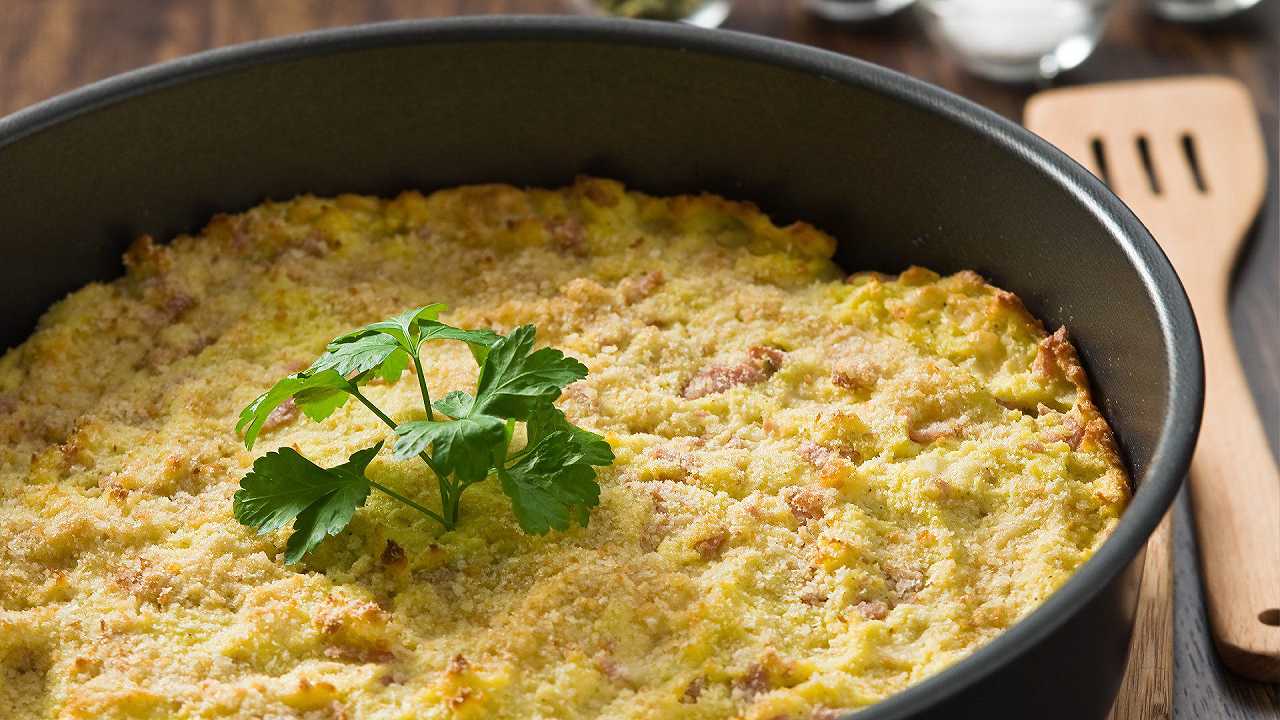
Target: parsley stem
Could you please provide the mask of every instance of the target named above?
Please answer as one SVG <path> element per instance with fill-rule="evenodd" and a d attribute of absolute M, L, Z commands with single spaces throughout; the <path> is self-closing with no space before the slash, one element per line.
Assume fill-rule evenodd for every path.
<path fill-rule="evenodd" d="M 460 499 L 461 495 L 469 484 L 459 481 L 453 484 L 451 495 L 451 504 L 449 508 L 449 516 L 451 524 L 456 525 L 460 512 Z"/>
<path fill-rule="evenodd" d="M 525 447 L 515 453 L 504 458 L 504 467 L 508 468 L 514 465 L 516 461 L 528 454 L 533 449 L 533 445 L 526 445 Z"/>
<path fill-rule="evenodd" d="M 415 354 L 412 357 L 421 391 L 428 421 L 434 421 L 433 412 L 428 388 L 426 384 L 419 355 Z"/>
<path fill-rule="evenodd" d="M 370 401 L 353 385 L 348 391 L 351 394 L 355 397 L 380 419 L 392 429 L 396 430 L 397 424 Z"/>
<path fill-rule="evenodd" d="M 423 460 L 437 477 L 441 496 L 443 517 L 380 485 L 372 484 L 378 489 L 432 517 L 443 525 L 446 530 L 452 530 L 456 524 L 458 496 L 453 493 L 446 478 L 435 466 L 430 456 L 425 451 L 419 453 L 419 457 Z M 349 392 L 392 429 L 396 430 L 397 424 L 354 387 Z M 420 366 L 415 362 L 418 368 L 419 380 L 423 381 Z M 424 383 L 423 389 L 424 395 L 426 391 Z M 428 414 L 431 408 L 428 403 Z"/>
<path fill-rule="evenodd" d="M 368 407 L 372 414 L 378 415 L 378 419 L 387 423 L 387 427 L 393 430 L 397 428 L 396 421 L 391 419 L 376 406 L 355 387 L 352 387 L 346 390 L 352 395 L 356 396 L 356 400 L 363 402 Z M 435 474 L 436 479 L 444 477 L 431 461 L 431 456 L 424 451 L 417 454 Z"/>
<path fill-rule="evenodd" d="M 443 477 L 439 477 L 439 490 L 441 498 L 441 505 L 444 518 L 442 522 L 447 529 L 453 529 L 456 518 L 452 521 L 449 516 L 456 515 L 449 510 L 454 506 L 456 502 L 455 496 L 453 494 L 451 484 Z"/>
<path fill-rule="evenodd" d="M 389 488 L 369 479 L 370 486 L 415 509 L 451 529 L 451 525 L 442 516 L 427 508 L 394 491 Z"/>

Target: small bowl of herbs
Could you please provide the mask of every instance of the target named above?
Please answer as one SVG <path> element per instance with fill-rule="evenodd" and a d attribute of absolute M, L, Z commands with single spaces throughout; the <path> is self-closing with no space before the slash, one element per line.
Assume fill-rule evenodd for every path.
<path fill-rule="evenodd" d="M 626 18 L 680 22 L 707 28 L 717 27 L 724 22 L 730 12 L 731 0 L 571 0 L 571 6 L 581 13 L 593 15 L 608 15 Z"/>

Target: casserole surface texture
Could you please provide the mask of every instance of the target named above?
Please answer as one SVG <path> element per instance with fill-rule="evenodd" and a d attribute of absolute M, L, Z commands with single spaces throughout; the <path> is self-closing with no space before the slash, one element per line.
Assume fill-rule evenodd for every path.
<path fill-rule="evenodd" d="M 49 311 L 32 338 L 0 359 L 0 709 L 2 717 L 586 717 L 821 718 L 876 702 L 959 659 L 1031 611 L 1091 555 L 1113 528 L 1129 498 L 1127 478 L 1064 330 L 1049 336 L 1014 296 L 965 271 L 945 278 L 923 269 L 845 277 L 831 261 L 834 240 L 804 223 L 778 228 L 752 207 L 711 196 L 650 198 L 601 179 L 554 191 L 478 186 L 385 200 L 356 196 L 269 203 L 241 215 L 217 217 L 201 234 L 161 246 L 143 237 L 128 251 L 124 279 L 81 289 Z M 453 533 L 375 494 L 346 530 L 297 567 L 279 561 L 287 530 L 259 537 L 231 517 L 231 496 L 256 455 L 289 444 L 328 466 L 390 434 L 354 402 L 320 425 L 286 409 L 276 414 L 251 455 L 231 430 L 239 410 L 276 378 L 303 368 L 339 333 L 431 301 L 448 303 L 450 324 L 506 330 L 523 323 L 591 369 L 558 403 L 572 421 L 606 436 L 619 459 L 601 472 L 602 497 L 587 528 L 541 536 L 523 535 L 493 480 L 470 489 Z M 464 345 L 425 347 L 423 368 L 433 391 L 467 388 L 476 370 Z M 393 462 L 388 450 L 370 466 L 370 477 L 431 505 L 435 487 L 420 464 Z M 368 394 L 398 420 L 420 417 L 415 387 L 370 385 Z"/>

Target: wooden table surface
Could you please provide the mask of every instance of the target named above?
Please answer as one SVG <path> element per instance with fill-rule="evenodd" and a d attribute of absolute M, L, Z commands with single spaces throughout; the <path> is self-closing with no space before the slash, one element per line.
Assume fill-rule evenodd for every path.
<path fill-rule="evenodd" d="M 323 27 L 401 18 L 503 12 L 541 13 L 565 11 L 564 0 L 371 0 L 340 2 L 325 0 L 0 0 L 0 116 L 111 74 L 209 48 Z M 1244 81 L 1254 96 L 1270 150 L 1271 184 L 1267 205 L 1243 259 L 1234 296 L 1233 325 L 1275 451 L 1280 439 L 1280 205 L 1276 196 L 1278 104 L 1280 77 L 1280 0 L 1265 0 L 1251 12 L 1210 27 L 1188 27 L 1161 22 L 1146 15 L 1136 0 L 1120 0 L 1097 54 L 1080 68 L 1057 80 L 1060 85 L 1186 73 L 1210 72 L 1232 75 Z M 737 0 L 727 27 L 816 45 L 885 65 L 948 88 L 1016 120 L 1026 98 L 1036 88 L 999 86 L 968 76 L 929 45 L 910 13 L 870 27 L 852 28 L 818 21 L 803 11 L 798 0 Z M 1280 718 L 1280 687 L 1243 682 L 1225 674 L 1216 660 L 1206 628 L 1185 496 L 1177 509 L 1175 644 L 1175 716 L 1180 719 Z"/>

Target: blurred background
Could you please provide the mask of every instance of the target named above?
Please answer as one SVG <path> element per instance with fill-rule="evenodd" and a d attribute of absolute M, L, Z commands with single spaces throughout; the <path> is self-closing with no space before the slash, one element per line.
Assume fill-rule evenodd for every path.
<path fill-rule="evenodd" d="M 1270 179 L 1267 200 L 1239 264 L 1231 317 L 1241 356 L 1274 451 L 1280 446 L 1280 211 L 1276 188 L 1280 93 L 1280 0 L 827 0 L 0 0 L 0 116 L 109 75 L 206 49 L 320 28 L 398 19 L 504 13 L 538 14 L 615 12 L 634 16 L 687 15 L 696 23 L 801 42 L 877 63 L 947 88 L 1012 119 L 1020 121 L 1024 102 L 1036 90 L 1117 80 L 1206 73 L 1229 75 L 1243 82 L 1251 93 L 1267 144 Z M 1175 658 L 1174 716 L 1199 719 L 1280 718 L 1280 688 L 1244 681 L 1228 675 L 1217 661 L 1206 630 L 1186 497 L 1176 510 Z"/>

